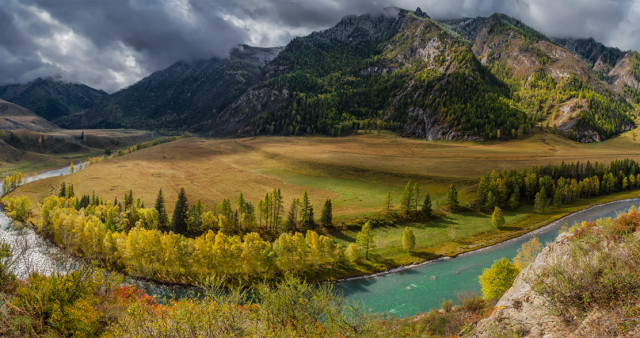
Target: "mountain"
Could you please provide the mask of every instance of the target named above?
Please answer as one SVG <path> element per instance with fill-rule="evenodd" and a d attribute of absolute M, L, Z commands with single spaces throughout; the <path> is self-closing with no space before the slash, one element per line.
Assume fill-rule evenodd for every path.
<path fill-rule="evenodd" d="M 40 78 L 26 84 L 17 84 L 0 86 L 0 98 L 7 101 L 17 104 L 30 110 L 42 117 L 54 123 L 67 126 L 70 115 L 80 114 L 96 104 L 100 100 L 108 95 L 106 92 L 92 88 L 82 84 L 69 83 L 56 80 L 49 78 Z"/>
<path fill-rule="evenodd" d="M 517 136 L 527 131 L 530 126 L 524 112 L 510 103 L 508 87 L 489 72 L 474 56 L 470 44 L 451 34 L 421 11 L 413 12 L 389 7 L 382 15 L 347 16 L 332 28 L 295 39 L 266 67 L 260 83 L 243 95 L 203 130 L 212 135 L 229 134 L 274 134 L 297 135 L 320 133 L 334 135 L 341 135 L 355 128 L 383 128 L 392 129 L 408 135 L 430 139 L 474 139 Z"/>
<path fill-rule="evenodd" d="M 26 109 L 18 105 L 2 100 L 0 100 L 0 130 L 9 130 L 26 129 L 36 131 L 52 131 L 59 128 L 41 117 Z"/>
<path fill-rule="evenodd" d="M 550 39 L 518 20 L 499 13 L 492 16 L 436 22 L 421 10 L 411 11 L 389 7 L 381 13 L 346 17 L 333 27 L 294 39 L 283 48 L 268 49 L 242 46 L 233 50 L 229 58 L 174 64 L 103 100 L 75 122 L 74 127 L 126 127 L 187 130 L 210 136 L 346 134 L 358 129 L 388 129 L 403 135 L 429 139 L 480 140 L 514 138 L 528 133 L 537 125 L 582 142 L 600 141 L 633 128 L 634 103 L 640 102 L 640 71 L 638 54 L 609 48 L 592 40 Z"/>
<path fill-rule="evenodd" d="M 554 38 L 553 42 L 585 60 L 588 64 L 592 66 L 595 71 L 599 71 L 608 74 L 625 55 L 626 53 L 617 48 L 608 47 L 598 42 L 592 38 L 585 39 L 563 38 Z"/>
<path fill-rule="evenodd" d="M 227 59 L 216 58 L 192 62 L 179 62 L 164 70 L 155 72 L 133 85 L 111 95 L 92 108 L 72 125 L 79 127 L 114 128 L 123 127 L 149 129 L 184 129 L 209 119 L 227 106 L 250 87 L 256 83 L 263 66 L 271 60 L 280 52 L 282 48 L 259 48 L 243 45 L 233 49 Z"/>
<path fill-rule="evenodd" d="M 566 46 L 573 48 L 577 55 L 557 44 L 547 37 L 517 20 L 499 13 L 486 18 L 482 17 L 444 22 L 466 39 L 473 47 L 474 54 L 499 78 L 510 86 L 515 101 L 537 121 L 556 128 L 565 135 L 583 142 L 601 141 L 633 127 L 632 113 L 634 108 L 625 99 L 623 92 L 613 85 L 614 80 L 606 73 L 607 67 L 615 68 L 621 54 L 614 49 L 610 49 L 598 44 L 581 43 L 562 40 Z"/>

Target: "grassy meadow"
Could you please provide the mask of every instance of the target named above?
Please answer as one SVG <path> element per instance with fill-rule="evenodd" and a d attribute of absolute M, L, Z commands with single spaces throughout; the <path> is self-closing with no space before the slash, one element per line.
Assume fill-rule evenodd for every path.
<path fill-rule="evenodd" d="M 349 271 L 325 271 L 322 276 L 310 276 L 319 279 L 331 279 L 382 270 L 444 255 L 455 255 L 523 234 L 562 216 L 590 205 L 611 200 L 639 196 L 637 191 L 584 200 L 558 208 L 551 208 L 543 214 L 534 214 L 532 206 L 522 206 L 516 211 L 505 211 L 506 225 L 498 230 L 492 227 L 489 214 L 468 210 L 450 214 L 444 210 L 447 188 L 452 183 L 457 184 L 461 206 L 475 198 L 475 189 L 479 176 L 492 171 L 564 162 L 589 161 L 609 162 L 615 159 L 628 158 L 640 160 L 640 139 L 635 141 L 630 132 L 611 140 L 595 144 L 579 144 L 551 134 L 538 134 L 523 139 L 504 142 L 469 143 L 461 142 L 429 141 L 401 138 L 391 135 L 357 135 L 339 138 L 317 137 L 265 137 L 238 139 L 213 139 L 187 138 L 145 149 L 99 163 L 69 176 L 51 178 L 26 185 L 16 190 L 12 195 L 26 195 L 34 201 L 40 201 L 49 194 L 56 193 L 62 181 L 74 185 L 76 194 L 89 194 L 93 191 L 107 200 L 121 199 L 130 189 L 149 206 L 153 205 L 158 189 L 162 188 L 171 213 L 180 188 L 184 187 L 191 203 L 198 199 L 209 205 L 226 197 L 234 201 L 240 192 L 255 204 L 274 188 L 280 188 L 284 197 L 284 205 L 287 210 L 293 197 L 299 197 L 307 190 L 319 219 L 322 203 L 327 199 L 333 199 L 334 222 L 338 224 L 382 212 L 385 193 L 390 192 L 397 207 L 403 187 L 409 179 L 419 183 L 421 195 L 430 192 L 435 209 L 441 217 L 425 223 L 411 223 L 375 228 L 376 249 L 370 261 L 363 262 Z M 416 251 L 410 254 L 401 249 L 402 232 L 405 226 L 412 227 L 417 240 Z M 346 245 L 355 241 L 357 230 L 328 231 L 338 243 Z M 455 239 L 451 240 L 446 228 L 452 224 L 457 228 Z"/>

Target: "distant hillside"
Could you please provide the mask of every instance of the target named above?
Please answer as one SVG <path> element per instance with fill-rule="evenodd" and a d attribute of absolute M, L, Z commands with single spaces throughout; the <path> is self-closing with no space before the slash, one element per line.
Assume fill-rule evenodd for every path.
<path fill-rule="evenodd" d="M 106 92 L 92 88 L 82 84 L 69 83 L 56 80 L 49 78 L 40 78 L 26 84 L 19 84 L 0 86 L 0 98 L 7 101 L 20 105 L 34 112 L 40 116 L 50 121 L 63 126 L 69 124 L 69 116 L 81 113 L 93 106 L 100 100 L 108 95 Z"/>
<path fill-rule="evenodd" d="M 59 128 L 41 117 L 26 109 L 18 105 L 2 100 L 0 100 L 0 129 L 5 130 L 9 130 L 26 129 L 36 131 L 52 131 Z"/>
<path fill-rule="evenodd" d="M 209 60 L 190 62 L 179 62 L 166 69 L 151 74 L 134 85 L 113 94 L 88 111 L 82 118 L 75 121 L 72 125 L 77 127 L 165 129 L 186 129 L 209 119 L 235 100 L 251 86 L 256 83 L 262 67 L 271 60 L 280 52 L 281 48 L 257 48 L 244 45 L 233 49 L 228 59 L 213 58 Z"/>

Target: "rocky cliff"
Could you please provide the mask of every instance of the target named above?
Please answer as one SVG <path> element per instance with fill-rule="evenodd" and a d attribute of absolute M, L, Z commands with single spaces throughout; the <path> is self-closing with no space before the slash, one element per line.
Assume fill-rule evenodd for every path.
<path fill-rule="evenodd" d="M 521 271 L 513 285 L 500 299 L 490 317 L 480 322 L 472 336 L 481 337 L 490 337 L 510 335 L 519 335 L 527 337 L 594 337 L 615 336 L 636 337 L 640 335 L 637 315 L 637 291 L 625 279 L 637 278 L 637 265 L 640 233 L 636 232 L 626 237 L 616 240 L 611 238 L 611 230 L 623 223 L 615 221 L 609 230 L 598 227 L 592 229 L 592 236 L 578 240 L 574 239 L 580 234 L 568 232 L 559 235 L 556 241 L 546 247 L 528 267 Z M 540 291 L 540 283 L 548 284 L 551 294 Z M 616 278 L 609 278 L 612 274 L 606 268 L 619 270 Z M 572 305 L 572 300 L 580 300 L 578 308 Z M 599 297 L 607 298 L 608 302 L 603 302 Z M 559 301 L 565 305 L 558 306 Z M 567 289 L 558 286 L 569 286 Z"/>

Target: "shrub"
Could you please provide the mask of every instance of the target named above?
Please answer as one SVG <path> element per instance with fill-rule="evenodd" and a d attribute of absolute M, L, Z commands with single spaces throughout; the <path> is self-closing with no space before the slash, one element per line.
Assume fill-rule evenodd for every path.
<path fill-rule="evenodd" d="M 452 300 L 444 300 L 444 298 L 441 304 L 441 309 L 445 312 L 450 312 L 452 309 L 454 304 Z"/>
<path fill-rule="evenodd" d="M 489 268 L 484 270 L 483 274 L 479 277 L 482 288 L 482 291 L 485 299 L 498 299 L 511 287 L 520 270 L 516 265 L 510 262 L 505 258 L 494 261 L 494 264 Z"/>

